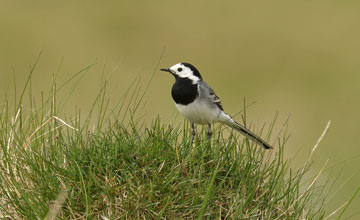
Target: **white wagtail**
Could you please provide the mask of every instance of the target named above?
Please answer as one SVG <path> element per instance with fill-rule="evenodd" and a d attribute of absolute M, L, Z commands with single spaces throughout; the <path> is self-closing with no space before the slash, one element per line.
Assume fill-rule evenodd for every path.
<path fill-rule="evenodd" d="M 195 128 L 194 124 L 201 124 L 203 125 L 208 124 L 208 138 L 210 138 L 212 133 L 211 128 L 211 123 L 219 122 L 227 125 L 243 134 L 253 141 L 267 149 L 273 148 L 272 146 L 252 132 L 232 119 L 232 117 L 225 113 L 221 102 L 219 98 L 214 91 L 202 78 L 198 70 L 193 65 L 182 62 L 184 63 L 179 63 L 169 68 L 164 68 L 159 70 L 170 72 L 174 76 L 176 81 L 172 87 L 172 97 L 179 112 L 185 116 L 191 123 L 192 131 L 192 143 L 195 135 Z"/>

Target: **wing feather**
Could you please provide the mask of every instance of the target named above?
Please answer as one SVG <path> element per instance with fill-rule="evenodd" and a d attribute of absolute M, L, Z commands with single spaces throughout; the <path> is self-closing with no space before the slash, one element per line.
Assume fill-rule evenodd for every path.
<path fill-rule="evenodd" d="M 213 101 L 213 103 L 219 107 L 222 111 L 224 110 L 220 99 L 216 94 L 214 90 L 211 88 L 209 88 L 210 96 Z"/>
<path fill-rule="evenodd" d="M 206 99 L 210 99 L 220 110 L 224 111 L 224 109 L 220 99 L 216 94 L 214 90 L 204 81 L 201 80 L 199 83 L 198 92 L 199 90 L 199 96 Z"/>

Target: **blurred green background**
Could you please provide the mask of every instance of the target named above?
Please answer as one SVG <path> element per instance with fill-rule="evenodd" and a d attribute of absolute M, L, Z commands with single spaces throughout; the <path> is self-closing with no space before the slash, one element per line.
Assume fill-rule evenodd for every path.
<path fill-rule="evenodd" d="M 248 103 L 256 101 L 247 111 L 248 121 L 257 126 L 273 121 L 275 111 L 279 111 L 279 127 L 291 115 L 288 130 L 291 135 L 286 151 L 287 158 L 293 158 L 293 166 L 301 165 L 323 130 L 328 120 L 333 120 L 330 129 L 315 154 L 313 172 L 317 172 L 328 158 L 330 168 L 324 175 L 333 179 L 340 173 L 339 179 L 331 192 L 336 192 L 327 205 L 329 212 L 343 204 L 352 194 L 360 184 L 359 166 L 360 142 L 359 138 L 360 110 L 360 1 L 269 1 L 265 0 L 247 1 L 41 1 L 6 1 L 1 1 L 0 14 L 0 87 L 0 100 L 2 104 L 6 92 L 10 99 L 13 94 L 12 80 L 15 75 L 19 93 L 26 80 L 29 68 L 41 50 L 42 54 L 33 77 L 34 95 L 39 95 L 41 91 L 48 91 L 51 84 L 51 76 L 56 72 L 60 62 L 64 58 L 59 77 L 64 80 L 86 66 L 96 63 L 86 75 L 74 94 L 70 98 L 64 110 L 67 115 L 72 115 L 76 106 L 85 110 L 89 108 L 99 90 L 102 74 L 112 75 L 107 95 L 113 100 L 119 99 L 132 80 L 140 73 L 142 77 L 141 86 L 145 87 L 164 48 L 167 47 L 159 67 L 167 67 L 182 61 L 190 62 L 198 68 L 207 82 L 217 91 L 227 112 L 232 115 L 240 111 L 245 96 Z M 174 78 L 163 72 L 157 71 L 145 97 L 146 103 L 143 112 L 147 121 L 157 116 L 166 119 L 176 110 L 169 94 Z M 350 216 L 360 210 L 360 200 L 358 196 L 346 216 Z M 359 219 L 359 214 L 348 219 Z"/>

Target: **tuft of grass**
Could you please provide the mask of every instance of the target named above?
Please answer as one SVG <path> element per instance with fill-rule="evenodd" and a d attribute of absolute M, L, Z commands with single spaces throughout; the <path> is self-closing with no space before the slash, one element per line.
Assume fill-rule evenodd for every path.
<path fill-rule="evenodd" d="M 189 129 L 188 124 L 175 127 L 156 118 L 149 126 L 141 121 L 136 113 L 143 98 L 137 78 L 131 85 L 122 99 L 116 105 L 116 109 L 109 110 L 105 94 L 107 81 L 104 79 L 99 92 L 85 120 L 81 121 L 80 112 L 72 119 L 62 117 L 57 108 L 57 92 L 63 85 L 57 88 L 55 79 L 46 99 L 43 95 L 40 107 L 30 103 L 29 111 L 24 111 L 22 105 L 26 89 L 31 90 L 31 76 L 35 67 L 31 69 L 28 80 L 19 100 L 15 100 L 15 109 L 12 114 L 9 99 L 2 103 L 0 114 L 0 217 L 10 219 L 182 219 L 325 219 L 323 187 L 316 183 L 321 172 L 308 183 L 303 182 L 304 174 L 311 168 L 308 161 L 299 169 L 292 169 L 283 155 L 286 141 L 288 136 L 285 132 L 277 138 L 277 147 L 272 151 L 264 151 L 244 138 L 231 133 L 225 137 L 220 126 L 215 131 L 211 143 L 206 138 L 206 132 L 201 132 L 196 139 L 194 145 L 190 146 Z M 92 66 L 88 66 L 65 82 L 77 84 L 76 78 Z M 275 121 L 267 131 L 262 131 L 270 135 Z M 66 97 L 74 91 L 73 86 Z"/>

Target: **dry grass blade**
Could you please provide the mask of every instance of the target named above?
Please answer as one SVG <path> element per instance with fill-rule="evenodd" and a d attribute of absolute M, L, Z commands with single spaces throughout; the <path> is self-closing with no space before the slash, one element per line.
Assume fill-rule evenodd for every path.
<path fill-rule="evenodd" d="M 27 139 L 24 145 L 24 148 L 26 148 L 31 141 L 32 137 L 38 132 L 39 132 L 41 128 L 42 128 L 50 122 L 55 119 L 59 121 L 64 125 L 70 128 L 70 129 L 77 130 L 75 131 L 79 130 L 73 127 L 67 123 L 62 119 L 56 116 L 52 116 L 41 125 L 37 128 L 35 130 Z"/>
<path fill-rule="evenodd" d="M 309 156 L 307 162 L 305 163 L 308 163 L 312 155 L 315 151 L 324 137 L 328 130 L 330 126 L 331 122 L 331 120 L 329 120 L 326 126 L 321 135 L 312 149 Z"/>
<path fill-rule="evenodd" d="M 312 155 L 318 147 L 320 143 L 324 137 L 328 130 L 330 126 L 331 122 L 331 120 L 329 120 L 322 133 L 314 146 L 311 151 L 308 158 L 305 163 L 302 170 L 302 173 L 304 173 L 306 168 L 309 163 L 312 156 Z"/>
<path fill-rule="evenodd" d="M 10 133 L 7 145 L 7 150 L 9 150 L 9 149 L 14 137 L 14 133 L 12 128 L 10 131 Z M 15 118 L 12 119 L 12 126 L 14 126 L 16 121 L 17 121 L 18 118 L 20 113 L 20 108 L 19 108 L 16 114 Z"/>
<path fill-rule="evenodd" d="M 56 198 L 51 205 L 50 204 L 49 210 L 45 218 L 43 219 L 47 220 L 51 220 L 56 219 L 56 217 L 60 212 L 62 207 L 66 200 L 68 195 L 68 191 L 64 183 L 62 183 L 62 187 L 59 193 Z"/>
<path fill-rule="evenodd" d="M 335 214 L 347 204 L 347 202 L 346 202 L 343 204 L 338 208 L 326 217 L 322 220 L 327 220 L 328 219 Z"/>

